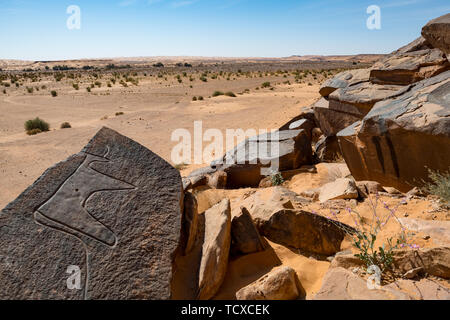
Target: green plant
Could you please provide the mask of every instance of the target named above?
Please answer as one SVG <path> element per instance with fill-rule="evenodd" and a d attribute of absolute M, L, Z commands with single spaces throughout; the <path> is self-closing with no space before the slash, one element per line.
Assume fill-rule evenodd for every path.
<path fill-rule="evenodd" d="M 212 97 L 216 97 L 219 96 L 224 95 L 224 93 L 220 91 L 215 91 L 212 95 Z"/>
<path fill-rule="evenodd" d="M 223 95 L 230 97 L 236 97 L 236 95 L 232 92 L 227 92 Z"/>
<path fill-rule="evenodd" d="M 281 173 L 279 172 L 272 174 L 271 177 L 271 181 L 273 186 L 277 186 L 281 185 L 285 182 L 283 177 Z"/>
<path fill-rule="evenodd" d="M 30 134 L 30 132 L 32 132 L 38 129 L 41 132 L 36 132 L 32 134 L 34 134 L 46 131 L 50 131 L 49 130 L 50 127 L 48 123 L 38 117 L 34 118 L 36 119 L 29 120 L 25 122 L 24 126 L 27 133 Z"/>
<path fill-rule="evenodd" d="M 199 101 L 203 101 L 204 99 L 204 97 L 203 96 L 199 96 L 198 99 Z"/>
<path fill-rule="evenodd" d="M 58 94 L 57 93 L 55 90 L 52 90 L 51 93 L 52 97 L 57 97 Z"/>
<path fill-rule="evenodd" d="M 369 270 L 375 266 L 379 269 L 381 273 L 392 270 L 393 256 L 394 250 L 407 245 L 407 239 L 406 230 L 396 215 L 396 211 L 400 205 L 406 203 L 405 199 L 392 209 L 386 202 L 383 202 L 384 209 L 387 211 L 387 214 L 381 214 L 379 210 L 379 196 L 376 194 L 374 202 L 371 196 L 368 198 L 372 213 L 373 218 L 370 223 L 355 210 L 351 208 L 347 208 L 347 212 L 352 219 L 355 225 L 355 229 L 348 229 L 348 226 L 339 223 L 335 224 L 351 237 L 353 246 L 359 251 L 355 256 L 361 260 Z M 401 226 L 401 232 L 395 241 L 392 237 L 385 240 L 382 245 L 377 247 L 375 243 L 380 232 L 392 218 Z M 331 221 L 338 221 L 337 213 L 332 211 Z M 415 250 L 419 246 L 414 245 L 409 246 Z"/>
<path fill-rule="evenodd" d="M 271 83 L 269 82 L 264 82 L 261 86 L 261 88 L 269 88 L 271 85 Z"/>
<path fill-rule="evenodd" d="M 438 196 L 446 207 L 450 207 L 450 170 L 445 172 L 435 171 L 428 168 L 428 175 L 430 182 L 424 182 L 424 186 L 422 188 L 423 192 L 433 195 Z"/>
<path fill-rule="evenodd" d="M 42 132 L 42 130 L 38 129 L 33 129 L 26 132 L 28 135 L 34 135 L 38 134 Z"/>
<path fill-rule="evenodd" d="M 176 170 L 177 169 L 179 171 L 186 169 L 188 166 L 186 163 L 179 163 L 181 164 L 177 164 L 174 166 Z"/>
<path fill-rule="evenodd" d="M 63 122 L 60 127 L 62 129 L 71 128 L 71 126 L 69 122 Z"/>
<path fill-rule="evenodd" d="M 34 88 L 32 87 L 28 87 L 26 88 L 28 93 L 32 94 L 34 90 Z"/>
<path fill-rule="evenodd" d="M 91 87 L 88 87 L 86 88 L 87 92 L 91 92 Z"/>
<path fill-rule="evenodd" d="M 75 90 L 79 90 L 79 84 L 77 83 L 73 83 L 73 87 Z"/>

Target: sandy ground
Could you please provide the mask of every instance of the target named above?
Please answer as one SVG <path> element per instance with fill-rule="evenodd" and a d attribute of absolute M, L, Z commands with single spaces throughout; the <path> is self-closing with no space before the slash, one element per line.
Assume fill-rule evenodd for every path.
<path fill-rule="evenodd" d="M 154 78 L 140 80 L 139 86 L 124 88 L 117 84 L 110 88 L 104 87 L 92 89 L 90 94 L 85 89 L 89 82 L 80 84 L 80 90 L 76 91 L 71 86 L 71 82 L 61 83 L 42 82 L 38 85 L 46 84 L 48 88 L 28 95 L 23 87 L 0 96 L 0 189 L 0 208 L 4 207 L 30 185 L 50 166 L 78 152 L 102 126 L 107 126 L 135 140 L 170 162 L 172 148 L 179 142 L 171 142 L 171 134 L 175 129 L 184 128 L 193 132 L 194 121 L 203 120 L 203 129 L 216 128 L 225 133 L 225 129 L 275 129 L 299 113 L 302 106 L 308 106 L 318 98 L 318 83 L 311 86 L 305 83 L 289 85 L 282 83 L 287 80 L 281 77 L 270 76 L 266 78 L 240 78 L 230 81 L 224 79 L 210 80 L 206 83 L 197 80 L 193 82 L 177 83 L 173 77 L 167 81 Z M 28 137 L 24 131 L 24 121 L 39 117 L 50 123 L 51 131 Z M 209 98 L 215 90 L 236 92 L 236 98 L 222 96 Z M 268 89 L 254 90 L 266 81 L 270 81 L 276 87 L 273 91 Z M 60 123 L 70 121 L 71 129 L 59 129 Z M 192 96 L 204 96 L 204 101 L 192 101 Z M 58 96 L 53 98 L 48 92 L 54 89 L 58 91 Z M 246 89 L 251 93 L 238 95 Z M 115 116 L 116 112 L 123 112 L 125 115 Z"/>

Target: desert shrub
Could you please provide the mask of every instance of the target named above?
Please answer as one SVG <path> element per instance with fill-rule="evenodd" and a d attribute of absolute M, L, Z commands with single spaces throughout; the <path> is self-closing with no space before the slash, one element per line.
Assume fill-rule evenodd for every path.
<path fill-rule="evenodd" d="M 195 95 L 192 99 L 192 101 L 197 101 L 197 97 Z"/>
<path fill-rule="evenodd" d="M 261 88 L 269 88 L 271 85 L 271 83 L 269 82 L 264 82 L 261 86 Z"/>
<path fill-rule="evenodd" d="M 3 83 L 1 84 L 6 87 L 10 87 L 10 83 L 5 82 Z"/>
<path fill-rule="evenodd" d="M 428 168 L 430 182 L 426 183 L 422 189 L 427 193 L 438 196 L 446 207 L 450 207 L 450 170 L 445 172 L 434 171 Z"/>
<path fill-rule="evenodd" d="M 236 95 L 232 92 L 227 92 L 223 95 L 230 97 L 236 97 Z"/>
<path fill-rule="evenodd" d="M 102 85 L 103 84 L 99 81 L 97 81 L 93 84 L 96 84 L 94 85 L 100 88 Z"/>
<path fill-rule="evenodd" d="M 203 101 L 204 99 L 204 97 L 203 96 L 199 96 L 198 99 L 199 101 Z"/>
<path fill-rule="evenodd" d="M 32 92 L 33 94 L 34 88 L 33 87 L 26 87 L 27 92 L 31 94 Z"/>
<path fill-rule="evenodd" d="M 271 177 L 271 181 L 273 186 L 278 186 L 283 184 L 284 183 L 284 179 L 281 173 L 279 172 L 272 174 Z"/>
<path fill-rule="evenodd" d="M 33 129 L 26 132 L 28 135 L 35 135 L 43 132 L 41 131 L 43 130 L 37 129 Z"/>
<path fill-rule="evenodd" d="M 115 115 L 118 116 L 124 115 L 124 113 L 122 112 L 116 112 Z"/>
<path fill-rule="evenodd" d="M 3 89 L 3 94 L 6 94 L 7 93 L 6 89 Z"/>
<path fill-rule="evenodd" d="M 201 76 L 199 79 L 203 82 L 207 82 L 208 81 L 206 77 L 205 76 Z"/>
<path fill-rule="evenodd" d="M 44 85 L 42 85 L 41 88 L 43 90 L 47 89 L 48 88 Z"/>
<path fill-rule="evenodd" d="M 91 92 L 91 87 L 88 87 L 86 88 L 87 92 Z"/>
<path fill-rule="evenodd" d="M 181 164 L 177 164 L 173 167 L 176 167 L 174 168 L 180 171 L 185 169 L 185 167 L 186 169 L 188 165 L 185 163 L 179 163 Z"/>
<path fill-rule="evenodd" d="M 79 90 L 79 84 L 75 83 L 73 83 L 73 87 L 75 90 Z"/>
<path fill-rule="evenodd" d="M 212 97 L 216 97 L 219 96 L 224 95 L 224 93 L 220 91 L 215 91 L 212 95 Z"/>
<path fill-rule="evenodd" d="M 57 93 L 55 90 L 52 90 L 51 93 L 52 97 L 57 97 L 58 94 Z"/>
<path fill-rule="evenodd" d="M 71 126 L 69 122 L 63 122 L 60 127 L 62 129 L 71 128 Z"/>
<path fill-rule="evenodd" d="M 48 123 L 38 117 L 34 118 L 36 119 L 26 121 L 24 125 L 25 129 L 29 135 L 33 130 L 40 130 L 40 132 L 48 131 L 50 127 Z M 32 133 L 34 134 L 39 133 L 39 132 L 35 132 L 37 133 Z"/>
<path fill-rule="evenodd" d="M 112 85 L 109 81 L 107 84 L 107 87 L 111 88 L 112 86 Z"/>

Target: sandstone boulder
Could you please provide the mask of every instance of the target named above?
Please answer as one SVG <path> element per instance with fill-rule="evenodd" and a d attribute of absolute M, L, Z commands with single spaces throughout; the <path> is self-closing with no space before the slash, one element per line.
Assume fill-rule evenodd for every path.
<path fill-rule="evenodd" d="M 183 199 L 182 182 L 179 172 L 168 163 L 146 148 L 108 128 L 102 128 L 81 152 L 50 168 L 32 185 L 0 213 L 0 299 L 151 299 L 158 300 L 171 298 L 171 285 L 174 268 L 174 258 L 180 247 Z M 79 285 L 68 277 L 74 278 L 77 274 L 81 275 Z"/>
<path fill-rule="evenodd" d="M 406 218 L 400 218 L 399 220 L 406 229 L 417 232 L 421 232 L 426 234 L 432 238 L 434 243 L 442 245 L 450 245 L 450 221 L 439 221 L 418 219 Z"/>
<path fill-rule="evenodd" d="M 318 293 L 314 296 L 313 300 L 448 300 L 450 297 L 450 290 L 436 282 L 426 279 L 422 279 L 418 281 L 400 279 L 388 285 L 382 286 L 378 288 L 369 289 L 367 281 L 348 270 L 339 267 L 330 269 L 324 277 L 321 288 Z"/>
<path fill-rule="evenodd" d="M 202 256 L 200 264 L 199 277 L 199 288 L 198 299 L 203 300 L 209 300 L 217 293 L 225 277 L 227 268 L 231 242 L 231 216 L 230 201 L 225 198 L 223 201 L 209 209 L 204 213 L 205 223 L 204 241 L 202 249 Z"/>
<path fill-rule="evenodd" d="M 195 197 L 192 193 L 185 193 L 184 200 L 184 211 L 183 224 L 184 238 L 185 244 L 184 253 L 187 254 L 192 250 L 196 240 L 198 228 L 198 205 L 197 201 Z"/>
<path fill-rule="evenodd" d="M 450 166 L 450 158 L 446 155 L 450 154 L 450 90 L 450 70 L 436 76 L 419 82 L 413 85 L 410 90 L 395 98 L 380 102 L 367 114 L 361 122 L 353 124 L 338 133 L 341 150 L 353 177 L 357 180 L 368 180 L 380 182 L 384 186 L 394 187 L 403 192 L 408 192 L 413 186 L 421 186 L 421 180 L 428 180 L 428 172 L 427 167 L 433 170 L 447 171 Z"/>
<path fill-rule="evenodd" d="M 329 200 L 348 199 L 358 199 L 358 191 L 354 180 L 346 178 L 340 178 L 332 182 L 328 183 L 321 187 L 319 198 L 319 201 L 323 203 Z"/>
<path fill-rule="evenodd" d="M 282 126 L 280 127 L 279 131 L 291 130 L 295 130 L 299 120 L 307 120 L 311 123 L 316 127 L 317 125 L 314 113 L 314 110 L 310 107 L 306 108 L 303 108 L 300 114 L 289 121 Z"/>
<path fill-rule="evenodd" d="M 238 291 L 236 295 L 237 300 L 294 300 L 298 298 L 300 294 L 300 291 L 297 285 L 298 280 L 295 272 L 292 268 L 285 266 L 274 268 L 274 269 L 259 279 Z"/>
<path fill-rule="evenodd" d="M 343 112 L 339 110 L 334 110 L 330 108 L 330 102 L 324 98 L 323 98 L 313 105 L 314 112 L 318 122 L 321 130 L 325 136 L 335 136 L 338 132 L 352 124 L 360 120 L 363 117 L 360 115 L 347 112 Z"/>
<path fill-rule="evenodd" d="M 211 164 L 212 169 L 224 171 L 227 175 L 227 188 L 231 189 L 245 187 L 257 187 L 263 178 L 277 172 L 295 169 L 299 168 L 304 165 L 312 164 L 312 149 L 309 137 L 305 130 L 288 130 L 264 134 L 250 138 L 240 144 L 234 149 L 228 152 L 220 159 Z"/>
<path fill-rule="evenodd" d="M 445 53 L 450 54 L 450 13 L 447 14 L 430 21 L 427 25 L 423 27 L 422 31 L 422 35 L 434 48 L 438 48 L 445 52 Z"/>
<path fill-rule="evenodd" d="M 368 196 L 373 194 L 377 194 L 384 191 L 384 189 L 381 185 L 381 184 L 375 181 L 357 181 L 356 184 L 359 193 L 361 197 L 367 198 Z"/>
<path fill-rule="evenodd" d="M 382 287 L 379 289 L 370 290 L 368 287 L 367 281 L 361 278 L 349 270 L 339 267 L 329 269 L 322 282 L 322 286 L 318 293 L 313 298 L 313 300 L 411 300 L 411 298 L 408 294 L 392 288 Z"/>
<path fill-rule="evenodd" d="M 235 254 L 248 254 L 258 252 L 264 250 L 263 242 L 248 210 L 243 207 L 241 207 L 237 214 L 233 217 L 231 225 L 231 252 Z"/>

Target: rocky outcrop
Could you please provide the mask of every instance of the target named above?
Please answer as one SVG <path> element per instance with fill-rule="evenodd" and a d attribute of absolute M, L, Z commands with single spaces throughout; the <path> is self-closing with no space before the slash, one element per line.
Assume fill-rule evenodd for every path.
<path fill-rule="evenodd" d="M 321 130 L 325 136 L 335 136 L 338 132 L 359 120 L 362 118 L 360 115 L 341 111 L 330 108 L 330 102 L 324 98 L 323 98 L 313 105 L 314 111 Z"/>
<path fill-rule="evenodd" d="M 393 258 L 395 268 L 402 273 L 405 273 L 416 268 L 422 268 L 423 271 L 431 275 L 446 279 L 450 279 L 450 247 L 445 247 L 425 248 L 417 250 L 395 250 Z"/>
<path fill-rule="evenodd" d="M 102 128 L 81 152 L 50 168 L 32 185 L 0 213 L 0 299 L 151 299 L 158 300 L 171 298 L 171 285 L 174 268 L 174 258 L 180 247 L 183 198 L 181 177 L 176 169 L 148 149 L 110 129 Z"/>
<path fill-rule="evenodd" d="M 450 297 L 450 290 L 436 282 L 426 279 L 422 279 L 418 281 L 400 279 L 388 285 L 370 289 L 367 281 L 348 270 L 339 267 L 330 269 L 323 279 L 322 286 L 318 293 L 314 296 L 313 300 L 448 300 Z"/>
<path fill-rule="evenodd" d="M 430 21 L 427 25 L 423 27 L 422 31 L 422 35 L 434 48 L 438 48 L 445 52 L 445 53 L 450 54 L 450 13 Z"/>
<path fill-rule="evenodd" d="M 264 134 L 250 138 L 241 143 L 234 149 L 228 152 L 220 159 L 211 163 L 211 169 L 219 171 L 224 171 L 227 175 L 227 182 L 226 187 L 231 189 L 245 187 L 257 187 L 262 179 L 274 172 L 290 170 L 299 168 L 304 165 L 312 164 L 312 149 L 309 137 L 305 130 L 287 130 Z"/>
<path fill-rule="evenodd" d="M 231 252 L 234 254 L 248 254 L 258 252 L 264 250 L 263 242 L 255 225 L 254 224 L 250 214 L 246 208 L 242 207 L 232 219 L 231 228 Z"/>
<path fill-rule="evenodd" d="M 418 219 L 406 218 L 400 218 L 399 220 L 402 225 L 407 229 L 411 231 L 420 232 L 424 233 L 432 239 L 434 243 L 441 245 L 448 245 L 450 242 L 450 221 L 439 221 Z"/>
<path fill-rule="evenodd" d="M 338 74 L 333 78 L 326 81 L 321 85 L 319 92 L 323 97 L 327 97 L 331 94 L 338 89 L 341 89 L 364 82 L 368 81 L 370 72 L 368 69 L 356 69 L 354 70 L 350 70 L 342 72 Z"/>
<path fill-rule="evenodd" d="M 450 166 L 450 158 L 444 155 L 450 154 L 450 97 L 448 93 L 450 89 L 450 70 L 437 76 L 418 82 L 403 94 L 395 98 L 379 102 L 374 107 L 361 121 L 350 126 L 338 133 L 339 142 L 345 159 L 353 176 L 357 180 L 372 180 L 377 181 L 386 186 L 392 186 L 404 192 L 408 191 L 414 186 L 421 185 L 421 179 L 426 180 L 428 175 L 427 167 L 434 170 L 446 171 Z"/>
<path fill-rule="evenodd" d="M 345 235 L 343 228 L 352 229 L 351 227 L 343 225 L 339 228 L 336 223 L 322 216 L 302 210 L 297 208 L 301 207 L 301 202 L 305 201 L 299 195 L 295 196 L 288 193 L 284 195 L 279 193 L 283 188 L 275 188 L 276 191 L 270 196 L 265 196 L 259 191 L 241 203 L 246 207 L 250 213 L 260 233 L 272 241 L 278 243 L 316 254 L 330 256 L 341 250 L 340 247 Z"/>
<path fill-rule="evenodd" d="M 412 300 L 409 295 L 398 290 L 383 287 L 379 289 L 370 290 L 368 286 L 367 281 L 350 271 L 343 268 L 339 267 L 335 268 L 329 269 L 322 282 L 322 286 L 317 294 L 313 298 L 313 300 Z"/>
<path fill-rule="evenodd" d="M 205 227 L 204 240 L 202 250 L 202 256 L 200 264 L 199 277 L 199 288 L 198 299 L 203 300 L 211 299 L 217 292 L 221 285 L 225 277 L 227 268 L 231 242 L 231 216 L 230 201 L 225 198 L 223 201 L 209 209 L 204 213 L 205 221 Z"/>
<path fill-rule="evenodd" d="M 450 64 L 445 55 L 445 53 L 438 49 L 423 49 L 423 50 L 404 52 L 406 53 L 398 53 L 391 55 L 384 59 L 374 64 L 370 72 L 370 82 L 376 84 L 401 85 L 408 85 L 437 75 L 450 69 Z"/>
<path fill-rule="evenodd" d="M 323 136 L 317 143 L 315 146 L 315 154 L 317 158 L 320 162 L 333 162 L 342 157 L 338 140 L 337 136 Z"/>
<path fill-rule="evenodd" d="M 236 295 L 237 300 L 294 300 L 298 298 L 300 294 L 300 291 L 297 284 L 298 281 L 296 273 L 291 267 L 283 266 L 274 269 L 259 279 L 238 291 Z"/>
<path fill-rule="evenodd" d="M 184 249 L 184 253 L 187 254 L 193 249 L 197 237 L 198 225 L 198 204 L 196 199 L 194 195 L 190 193 L 185 193 L 184 200 L 184 207 L 183 226 L 184 244 L 185 242 Z"/>

